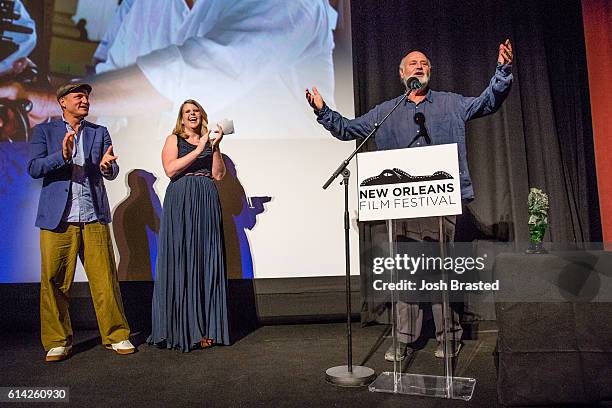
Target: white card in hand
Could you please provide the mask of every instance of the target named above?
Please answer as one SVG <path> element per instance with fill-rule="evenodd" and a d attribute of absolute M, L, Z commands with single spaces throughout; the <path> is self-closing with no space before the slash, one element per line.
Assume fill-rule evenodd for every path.
<path fill-rule="evenodd" d="M 224 136 L 225 135 L 232 134 L 234 133 L 234 127 L 233 120 L 229 119 L 222 119 L 217 123 L 218 127 L 219 125 L 223 131 Z"/>

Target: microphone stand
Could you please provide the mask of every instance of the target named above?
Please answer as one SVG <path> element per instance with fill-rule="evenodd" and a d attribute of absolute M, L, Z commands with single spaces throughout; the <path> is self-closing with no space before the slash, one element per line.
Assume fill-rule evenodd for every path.
<path fill-rule="evenodd" d="M 341 173 L 343 177 L 342 183 L 344 187 L 344 236 L 345 240 L 346 296 L 347 334 L 347 365 L 332 367 L 326 370 L 326 381 L 334 385 L 348 387 L 357 387 L 367 385 L 373 381 L 375 377 L 375 372 L 370 368 L 363 366 L 353 366 L 352 359 L 351 305 L 350 268 L 350 248 L 349 235 L 350 227 L 348 203 L 349 205 L 349 184 L 350 172 L 347 167 L 351 160 L 369 139 L 374 136 L 380 127 L 385 121 L 412 92 L 414 89 L 408 88 L 404 95 L 384 117 L 379 123 L 374 123 L 374 127 L 371 131 L 348 157 L 343 161 L 326 182 L 323 186 L 325 190 Z"/>
<path fill-rule="evenodd" d="M 423 133 L 420 128 L 417 132 L 417 133 L 410 143 L 408 144 L 408 148 L 412 147 L 415 142 L 421 138 L 424 138 L 427 145 L 431 145 L 431 140 L 425 128 Z"/>
<path fill-rule="evenodd" d="M 417 140 L 423 136 L 420 132 L 420 129 L 412 140 L 408 145 L 407 147 L 410 148 Z"/>

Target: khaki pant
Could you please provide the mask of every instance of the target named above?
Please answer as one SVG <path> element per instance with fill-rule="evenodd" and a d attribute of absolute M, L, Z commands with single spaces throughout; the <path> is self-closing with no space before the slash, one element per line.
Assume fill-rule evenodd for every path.
<path fill-rule="evenodd" d="M 123 308 L 117 277 L 113 249 L 108 225 L 94 222 L 90 223 L 62 223 L 55 231 L 41 229 L 40 234 L 41 260 L 42 264 L 41 275 L 40 309 L 41 323 L 41 340 L 46 351 L 54 347 L 72 345 L 72 331 L 69 313 L 69 296 L 76 268 L 77 256 L 82 260 L 88 279 L 99 328 L 103 344 L 111 344 L 128 339 L 130 332 Z"/>
<path fill-rule="evenodd" d="M 406 303 L 399 300 L 396 304 L 397 322 L 397 337 L 399 341 L 406 343 L 414 343 L 420 337 L 423 319 L 423 310 L 420 304 L 416 303 Z M 440 343 L 443 341 L 443 336 L 444 324 L 442 303 L 431 303 L 432 313 L 434 320 L 436 340 Z M 450 326 L 448 329 L 448 339 L 452 341 L 461 341 L 463 331 L 460 322 L 460 317 L 457 311 L 451 308 L 449 319 Z"/>
<path fill-rule="evenodd" d="M 396 304 L 398 340 L 405 343 L 413 343 L 418 339 L 421 333 L 423 318 L 423 309 L 419 303 L 407 303 L 400 300 Z M 396 234 L 416 242 L 427 241 L 431 242 L 440 241 L 439 221 L 437 217 L 410 219 L 397 221 L 395 225 Z M 460 341 L 463 333 L 458 312 L 451 307 L 450 311 L 448 332 L 450 341 Z M 444 321 L 442 304 L 433 302 L 431 306 L 433 315 L 437 342 L 443 342 Z M 454 242 L 456 222 L 456 216 L 446 216 L 444 220 L 445 242 Z"/>

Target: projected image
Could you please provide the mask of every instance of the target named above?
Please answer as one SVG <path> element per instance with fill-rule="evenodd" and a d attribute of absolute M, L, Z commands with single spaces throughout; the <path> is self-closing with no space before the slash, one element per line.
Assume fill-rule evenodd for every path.
<path fill-rule="evenodd" d="M 0 78 L 0 140 L 2 144 L 0 173 L 9 175 L 0 181 L 0 205 L 11 210 L 0 219 L 5 251 L 0 269 L 0 282 L 31 282 L 39 280 L 38 230 L 34 228 L 39 184 L 27 176 L 27 146 L 32 126 L 62 117 L 54 92 L 59 84 L 75 80 L 92 84 L 88 121 L 108 127 L 121 171 L 118 180 L 105 183 L 114 218 L 113 233 L 121 280 L 145 280 L 153 278 L 161 203 L 169 181 L 162 168 L 160 156 L 164 140 L 170 134 L 178 107 L 186 99 L 198 99 L 208 113 L 210 126 L 227 117 L 234 121 L 236 133 L 223 139 L 222 149 L 226 163 L 234 171 L 217 185 L 222 195 L 225 236 L 237 238 L 228 248 L 228 277 L 238 278 L 342 274 L 341 239 L 335 244 L 317 243 L 311 238 L 340 223 L 329 213 L 312 222 L 298 215 L 307 212 L 325 213 L 335 198 L 320 192 L 320 182 L 350 148 L 334 141 L 317 125 L 310 107 L 303 100 L 304 89 L 315 84 L 331 105 L 352 113 L 352 82 L 348 2 L 321 0 L 225 0 L 221 1 L 183 0 L 150 1 L 132 0 L 55 0 L 52 10 L 37 1 L 18 0 L 2 2 L 9 8 L 3 11 L 3 45 Z M 320 249 L 327 248 L 332 259 L 322 256 L 315 265 L 304 254 Z M 11 242 L 18 232 L 21 238 L 19 248 Z M 10 44 L 11 55 L 5 55 L 5 42 Z M 226 194 L 231 191 L 240 191 L 240 198 Z M 76 280 L 86 279 L 81 269 Z M 291 173 L 294 181 L 287 183 L 287 174 Z M 300 195 L 312 197 L 307 204 Z"/>
<path fill-rule="evenodd" d="M 281 0 L 199 1 L 148 1 L 124 0 L 117 6 L 114 1 L 81 0 L 77 4 L 76 17 L 68 21 L 79 20 L 73 28 L 78 38 L 52 37 L 49 55 L 52 72 L 82 77 L 93 86 L 91 114 L 98 118 L 107 116 L 120 117 L 143 116 L 143 110 L 158 112 L 173 112 L 185 99 L 192 98 L 202 101 L 211 117 L 231 116 L 237 123 L 249 124 L 239 135 L 248 138 L 298 138 L 309 137 L 299 125 L 312 122 L 308 110 L 300 100 L 304 88 L 314 83 L 327 95 L 334 96 L 332 52 L 334 48 L 333 30 L 336 26 L 338 14 L 326 0 L 303 0 L 287 2 Z M 30 123 L 35 124 L 59 114 L 53 87 L 47 89 L 9 82 L 3 93 L 7 99 L 27 99 L 33 102 L 29 114 Z M 27 15 L 21 1 L 16 0 L 16 10 L 23 10 L 23 21 Z M 23 52 L 31 51 L 31 41 L 23 42 Z M 62 3 L 72 3 L 59 1 L 55 4 L 57 15 Z M 101 30 L 100 23 L 106 20 L 106 30 Z"/>

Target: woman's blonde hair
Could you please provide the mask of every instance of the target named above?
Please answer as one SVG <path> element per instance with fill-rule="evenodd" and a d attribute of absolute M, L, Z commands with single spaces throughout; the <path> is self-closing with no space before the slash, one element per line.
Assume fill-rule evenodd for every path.
<path fill-rule="evenodd" d="M 184 126 L 182 120 L 183 109 L 186 104 L 192 104 L 198 107 L 202 115 L 202 119 L 199 131 L 198 132 L 201 136 L 207 131 L 208 119 L 206 111 L 203 108 L 198 102 L 192 99 L 184 100 L 179 109 L 176 123 L 174 129 L 172 133 L 183 138 L 187 138 L 184 131 Z"/>

